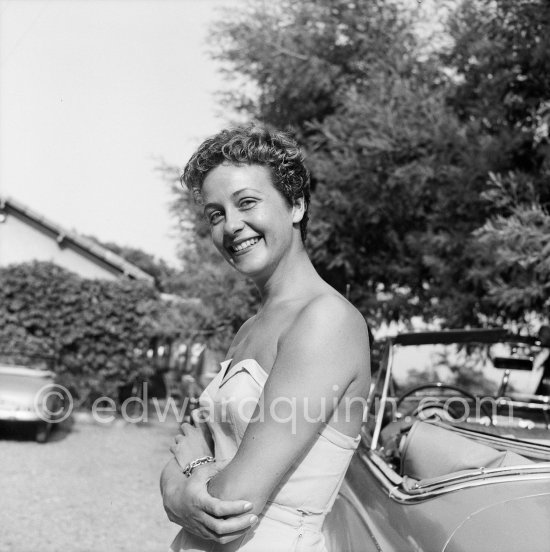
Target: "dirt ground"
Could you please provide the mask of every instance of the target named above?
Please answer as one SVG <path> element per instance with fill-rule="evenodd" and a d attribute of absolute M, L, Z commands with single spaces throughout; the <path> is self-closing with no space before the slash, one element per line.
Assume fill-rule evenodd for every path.
<path fill-rule="evenodd" d="M 176 419 L 137 425 L 119 420 L 104 426 L 82 415 L 64 423 L 52 433 L 50 441 L 45 444 L 34 443 L 32 437 L 12 428 L 0 428 L 0 552 L 58 552 L 62 551 L 79 552 L 99 551 L 112 552 L 146 552 L 166 551 L 179 528 L 166 519 L 159 492 L 159 477 L 163 466 L 170 457 L 168 448 L 178 429 Z"/>

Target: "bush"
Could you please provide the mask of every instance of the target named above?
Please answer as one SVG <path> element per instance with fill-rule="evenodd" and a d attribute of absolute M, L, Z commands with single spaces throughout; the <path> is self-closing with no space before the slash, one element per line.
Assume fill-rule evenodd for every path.
<path fill-rule="evenodd" d="M 22 357 L 36 358 L 54 356 L 58 380 L 75 394 L 78 402 L 89 405 L 99 396 L 117 397 L 117 387 L 137 378 L 147 378 L 153 371 L 146 354 L 161 325 L 159 321 L 165 309 L 155 288 L 144 282 L 127 280 L 108 281 L 84 279 L 52 263 L 35 262 L 9 266 L 0 270 L 0 350 L 13 361 L 20 362 Z"/>

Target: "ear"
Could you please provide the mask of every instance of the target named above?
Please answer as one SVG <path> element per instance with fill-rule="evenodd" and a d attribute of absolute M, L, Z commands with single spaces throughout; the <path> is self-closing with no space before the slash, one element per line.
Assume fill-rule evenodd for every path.
<path fill-rule="evenodd" d="M 299 223 L 303 218 L 306 211 L 305 198 L 301 197 L 294 200 L 294 203 L 292 208 L 293 212 L 293 223 Z"/>

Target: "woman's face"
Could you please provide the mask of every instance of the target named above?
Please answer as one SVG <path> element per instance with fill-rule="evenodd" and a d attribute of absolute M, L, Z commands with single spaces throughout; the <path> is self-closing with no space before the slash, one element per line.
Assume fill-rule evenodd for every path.
<path fill-rule="evenodd" d="M 293 241 L 297 237 L 301 241 L 300 232 L 295 230 L 304 213 L 301 205 L 290 207 L 282 194 L 273 186 L 269 169 L 259 165 L 239 165 L 223 164 L 209 172 L 203 184 L 202 193 L 204 204 L 204 213 L 210 226 L 213 243 L 227 261 L 242 273 L 252 277 L 268 276 L 270 270 L 274 270 L 285 253 L 290 250 Z"/>

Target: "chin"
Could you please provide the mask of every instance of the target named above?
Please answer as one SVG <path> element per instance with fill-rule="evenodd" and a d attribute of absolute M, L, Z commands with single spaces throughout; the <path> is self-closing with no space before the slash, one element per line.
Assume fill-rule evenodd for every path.
<path fill-rule="evenodd" d="M 238 264 L 231 262 L 231 265 L 240 273 L 247 277 L 254 278 L 261 275 L 265 271 L 265 267 L 255 265 L 251 263 L 246 263 Z"/>
<path fill-rule="evenodd" d="M 243 275 L 253 279 L 260 277 L 267 272 L 269 268 L 267 263 L 259 259 L 244 259 L 235 261 L 235 259 L 231 258 L 228 261 L 230 265 Z"/>

